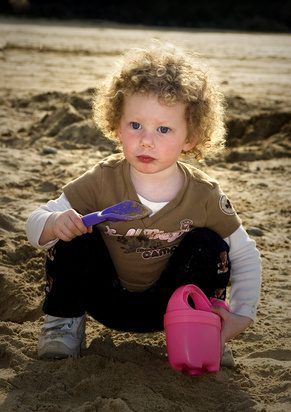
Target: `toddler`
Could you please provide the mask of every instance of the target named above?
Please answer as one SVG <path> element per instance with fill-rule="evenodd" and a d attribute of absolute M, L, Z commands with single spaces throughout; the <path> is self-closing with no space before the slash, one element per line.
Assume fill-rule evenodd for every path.
<path fill-rule="evenodd" d="M 246 329 L 255 318 L 261 280 L 260 258 L 254 241 L 249 238 L 229 200 L 216 181 L 189 163 L 186 158 L 200 160 L 223 149 L 225 137 L 223 96 L 196 59 L 172 46 L 156 45 L 148 48 L 131 50 L 124 55 L 120 66 L 104 82 L 96 94 L 93 108 L 95 121 L 106 137 L 118 143 L 121 152 L 103 159 L 81 176 L 66 184 L 60 197 L 36 209 L 27 220 L 27 236 L 33 246 L 49 250 L 46 261 L 46 293 L 43 310 L 46 315 L 39 340 L 38 353 L 40 358 L 60 358 L 79 355 L 85 329 L 86 312 L 106 326 L 117 330 L 139 332 L 159 331 L 163 329 L 163 318 L 169 298 L 179 286 L 192 283 L 200 287 L 209 298 L 225 299 L 227 285 L 231 283 L 229 312 L 218 306 L 212 309 L 222 317 L 222 349 L 225 343 Z M 107 221 L 88 228 L 83 224 L 81 216 L 102 209 L 124 200 L 136 200 L 147 206 L 152 212 L 149 216 L 131 221 Z"/>

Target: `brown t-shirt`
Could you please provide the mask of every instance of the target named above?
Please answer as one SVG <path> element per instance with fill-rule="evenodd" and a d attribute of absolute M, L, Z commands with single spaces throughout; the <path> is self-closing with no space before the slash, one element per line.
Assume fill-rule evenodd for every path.
<path fill-rule="evenodd" d="M 184 185 L 173 200 L 152 216 L 137 220 L 122 222 L 105 222 L 98 225 L 100 231 L 109 251 L 123 287 L 133 291 L 143 291 L 155 283 L 171 255 L 186 233 L 194 227 L 207 227 L 215 231 L 223 238 L 229 237 L 242 223 L 227 198 L 221 190 L 217 182 L 213 180 L 207 175 L 194 167 L 182 162 L 177 162 L 184 175 Z M 97 165 L 75 180 L 66 185 L 63 190 L 72 207 L 83 215 L 99 210 L 128 199 L 140 201 L 130 178 L 130 168 L 128 163 L 121 154 L 115 154 L 101 161 Z"/>

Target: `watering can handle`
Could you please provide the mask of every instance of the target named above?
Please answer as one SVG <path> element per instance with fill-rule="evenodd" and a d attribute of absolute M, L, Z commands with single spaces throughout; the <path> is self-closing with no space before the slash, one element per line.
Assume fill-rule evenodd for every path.
<path fill-rule="evenodd" d="M 189 309 L 193 310 L 188 300 L 191 296 L 195 305 L 195 309 L 210 312 L 212 312 L 212 306 L 222 306 L 226 309 L 229 310 L 227 303 L 223 301 L 213 298 L 208 299 L 202 290 L 197 286 L 193 284 L 189 284 L 182 286 L 178 287 L 172 295 L 168 303 L 167 307 L 167 311 L 173 311 Z"/>
<path fill-rule="evenodd" d="M 212 312 L 211 309 L 212 305 L 210 301 L 200 288 L 195 285 L 191 284 L 184 286 L 183 293 L 183 301 L 186 306 L 189 307 L 188 299 L 190 295 L 193 300 L 195 305 L 196 309 L 205 311 Z"/>

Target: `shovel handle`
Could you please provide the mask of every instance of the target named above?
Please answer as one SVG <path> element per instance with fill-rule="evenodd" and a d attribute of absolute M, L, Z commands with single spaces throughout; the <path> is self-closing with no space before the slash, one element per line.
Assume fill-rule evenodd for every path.
<path fill-rule="evenodd" d="M 97 224 L 100 223 L 106 219 L 106 217 L 101 216 L 96 212 L 94 212 L 83 216 L 82 219 L 83 222 L 86 227 L 89 227 Z"/>

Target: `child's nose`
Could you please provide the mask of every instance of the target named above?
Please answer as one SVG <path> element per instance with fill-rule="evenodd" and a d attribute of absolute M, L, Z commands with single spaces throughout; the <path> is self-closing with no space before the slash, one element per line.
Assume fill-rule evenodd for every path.
<path fill-rule="evenodd" d="M 141 146 L 146 147 L 153 147 L 154 145 L 154 137 L 152 132 L 148 131 L 144 131 L 144 133 L 142 134 L 140 142 Z"/>

